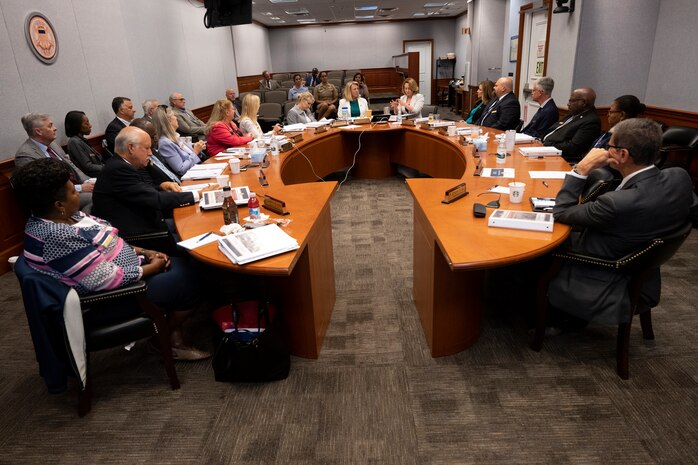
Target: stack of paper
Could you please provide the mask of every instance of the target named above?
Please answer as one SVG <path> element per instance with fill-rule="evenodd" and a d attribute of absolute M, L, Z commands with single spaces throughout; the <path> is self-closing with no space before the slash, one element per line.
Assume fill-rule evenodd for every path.
<path fill-rule="evenodd" d="M 515 144 L 520 144 L 531 143 L 535 141 L 535 137 L 525 134 L 520 133 L 516 133 L 515 136 Z M 505 137 L 505 134 L 500 134 L 494 137 L 498 140 L 499 140 L 504 137 Z"/>
<path fill-rule="evenodd" d="M 522 147 L 518 148 L 519 151 L 523 156 L 531 158 L 539 158 L 553 156 L 562 156 L 562 151 L 554 147 L 542 146 L 538 147 Z"/>
<path fill-rule="evenodd" d="M 240 265 L 293 250 L 298 249 L 299 245 L 297 241 L 283 231 L 276 224 L 270 225 L 249 230 L 238 234 L 225 236 L 219 240 L 218 245 L 219 249 L 235 264 Z"/>
<path fill-rule="evenodd" d="M 306 128 L 306 124 L 300 123 L 295 124 L 284 125 L 283 130 L 285 132 L 304 131 Z"/>
<path fill-rule="evenodd" d="M 193 179 L 191 180 L 215 178 L 220 175 L 226 167 L 228 165 L 225 163 L 208 163 L 206 164 L 199 164 L 195 165 L 180 178 L 183 180 Z"/>

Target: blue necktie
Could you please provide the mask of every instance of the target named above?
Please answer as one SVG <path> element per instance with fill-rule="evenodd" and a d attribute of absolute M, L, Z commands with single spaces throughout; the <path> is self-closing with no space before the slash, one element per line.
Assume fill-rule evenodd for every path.
<path fill-rule="evenodd" d="M 172 172 L 154 155 L 150 156 L 150 161 L 168 177 L 172 181 L 178 184 L 182 184 L 181 183 L 180 179 Z"/>

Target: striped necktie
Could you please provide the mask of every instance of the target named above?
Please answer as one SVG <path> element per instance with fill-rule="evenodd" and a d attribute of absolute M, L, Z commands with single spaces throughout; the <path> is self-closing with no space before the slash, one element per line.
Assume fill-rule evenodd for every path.
<path fill-rule="evenodd" d="M 171 171 L 153 154 L 150 158 L 151 163 L 159 169 L 172 181 L 178 183 L 176 184 L 181 184 L 180 179 Z"/>

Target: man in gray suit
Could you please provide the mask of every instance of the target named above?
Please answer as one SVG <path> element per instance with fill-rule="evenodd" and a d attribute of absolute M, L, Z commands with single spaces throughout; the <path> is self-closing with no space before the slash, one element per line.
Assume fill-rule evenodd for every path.
<path fill-rule="evenodd" d="M 262 74 L 263 79 L 259 80 L 259 90 L 275 90 L 280 89 L 281 86 L 278 81 L 272 80 L 269 72 L 266 69 Z"/>
<path fill-rule="evenodd" d="M 180 92 L 173 92 L 169 97 L 169 102 L 178 122 L 178 127 L 177 132 L 183 136 L 190 136 L 194 142 L 205 138 L 205 123 L 195 116 L 191 111 L 186 109 L 186 99 Z"/>
<path fill-rule="evenodd" d="M 15 154 L 15 170 L 35 160 L 46 158 L 53 158 L 62 161 L 71 169 L 70 179 L 73 183 L 80 196 L 80 209 L 87 213 L 91 211 L 92 201 L 92 194 L 94 183 L 76 166 L 72 162 L 62 149 L 59 144 L 55 142 L 57 130 L 50 115 L 37 113 L 27 113 L 21 119 L 22 124 L 29 137 L 20 147 Z"/>
<path fill-rule="evenodd" d="M 574 251 L 607 259 L 618 259 L 639 248 L 651 240 L 674 232 L 691 219 L 695 225 L 698 218 L 698 199 L 693 192 L 690 178 L 687 172 L 680 168 L 658 169 L 654 164 L 661 146 L 662 132 L 658 123 L 647 119 L 628 119 L 616 125 L 607 149 L 593 149 L 566 175 L 562 188 L 557 196 L 554 211 L 555 221 L 576 227 L 566 244 Z M 583 320 L 612 324 L 627 322 L 630 310 L 626 294 L 627 278 L 612 270 L 598 269 L 575 263 L 566 263 L 549 287 L 549 300 L 554 307 Z M 584 188 L 587 175 L 594 169 L 608 166 L 620 172 L 623 178 L 619 188 L 601 195 L 595 201 L 579 204 L 579 197 Z M 658 269 L 642 291 L 646 307 L 656 306 L 659 301 L 660 282 Z"/>

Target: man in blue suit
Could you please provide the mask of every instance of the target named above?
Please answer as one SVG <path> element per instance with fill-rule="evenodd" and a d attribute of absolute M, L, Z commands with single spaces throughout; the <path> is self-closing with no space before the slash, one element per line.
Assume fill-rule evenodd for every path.
<path fill-rule="evenodd" d="M 540 108 L 533 117 L 528 125 L 523 128 L 522 133 L 526 134 L 539 139 L 542 138 L 549 128 L 559 120 L 559 113 L 556 105 L 551 96 L 554 86 L 554 82 L 552 78 L 546 77 L 542 77 L 534 84 L 532 92 L 532 100 L 539 104 Z"/>

